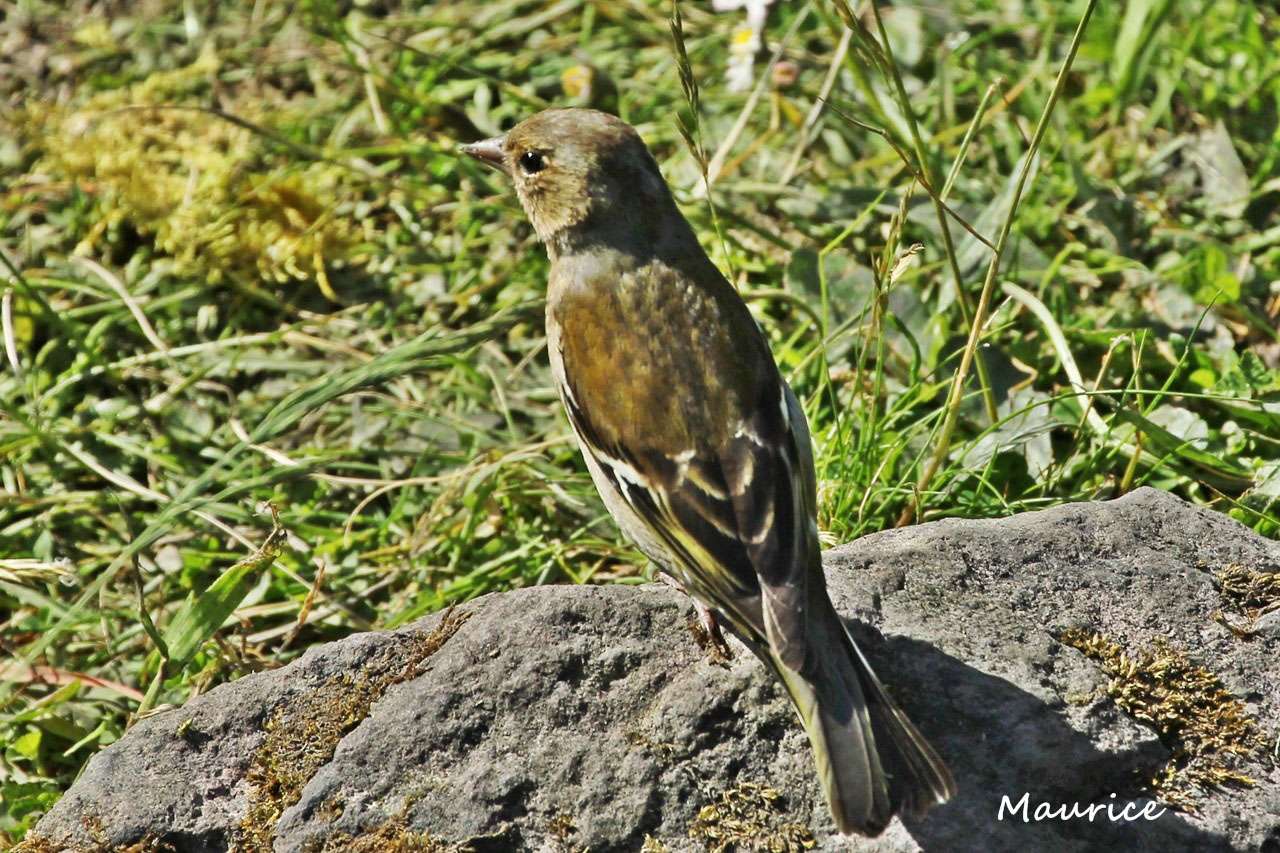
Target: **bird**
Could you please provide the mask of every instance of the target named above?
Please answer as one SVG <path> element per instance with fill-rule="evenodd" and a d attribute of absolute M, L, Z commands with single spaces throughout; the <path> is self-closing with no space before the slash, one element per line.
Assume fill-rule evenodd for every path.
<path fill-rule="evenodd" d="M 550 261 L 546 300 L 547 343 L 553 379 L 595 486 L 622 532 L 709 615 L 741 640 L 785 686 L 809 738 L 821 787 L 839 832 L 878 836 L 897 814 L 919 815 L 954 796 L 956 785 L 947 766 L 883 686 L 841 620 L 827 592 L 820 551 L 812 443 L 805 414 L 776 364 L 765 336 L 740 296 L 703 250 L 638 131 L 614 115 L 583 108 L 551 108 L 528 117 L 503 134 L 462 146 L 461 152 L 506 174 Z"/>

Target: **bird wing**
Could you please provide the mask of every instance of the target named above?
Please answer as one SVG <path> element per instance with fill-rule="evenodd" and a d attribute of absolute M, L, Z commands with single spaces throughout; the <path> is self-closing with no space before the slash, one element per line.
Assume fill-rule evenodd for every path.
<path fill-rule="evenodd" d="M 686 287 L 677 310 L 665 305 L 666 339 L 654 339 L 643 319 L 655 305 L 633 305 L 625 289 L 612 291 L 606 311 L 558 305 L 565 408 L 580 439 L 632 511 L 685 571 L 680 579 L 698 599 L 723 613 L 741 634 L 768 643 L 784 664 L 800 670 L 806 656 L 805 607 L 812 583 L 822 583 L 814 511 L 816 499 L 808 433 L 803 414 L 774 364 L 765 339 L 736 292 L 716 273 L 718 284 L 705 285 L 690 299 Z M 694 352 L 670 359 L 675 337 L 691 342 Z M 665 269 L 648 275 L 679 275 Z M 668 292 L 682 290 L 660 281 Z M 590 329 L 579 321 L 590 314 Z"/>

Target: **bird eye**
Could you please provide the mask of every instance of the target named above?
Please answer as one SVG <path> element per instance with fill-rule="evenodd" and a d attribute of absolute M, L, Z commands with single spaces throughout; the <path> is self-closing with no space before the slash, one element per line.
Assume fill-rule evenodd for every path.
<path fill-rule="evenodd" d="M 519 157 L 519 163 L 523 171 L 529 174 L 537 173 L 545 167 L 545 161 L 543 155 L 536 151 L 527 151 Z"/>

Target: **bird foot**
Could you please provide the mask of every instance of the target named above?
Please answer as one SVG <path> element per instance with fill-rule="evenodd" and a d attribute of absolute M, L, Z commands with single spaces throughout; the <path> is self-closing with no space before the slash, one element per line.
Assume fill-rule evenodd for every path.
<path fill-rule="evenodd" d="M 733 659 L 733 655 L 722 633 L 715 611 L 690 596 L 695 606 L 696 618 L 692 615 L 688 621 L 689 629 L 697 643 L 714 663 L 726 664 Z M 684 585 L 672 575 L 659 571 L 657 575 L 658 580 L 687 595 L 687 591 Z"/>
<path fill-rule="evenodd" d="M 722 632 L 714 611 L 705 607 L 695 600 L 696 614 L 690 616 L 688 622 L 689 628 L 695 640 L 713 663 L 726 665 L 734 658 Z"/>
<path fill-rule="evenodd" d="M 671 587 L 681 593 L 687 595 L 687 591 L 684 585 L 672 575 L 660 570 L 656 570 L 656 564 L 654 567 L 657 580 Z"/>
<path fill-rule="evenodd" d="M 733 659 L 733 653 L 724 640 L 724 636 L 713 618 L 712 625 L 709 629 L 701 613 L 690 613 L 689 620 L 689 633 L 694 635 L 694 641 L 705 652 L 712 663 L 718 663 L 722 666 L 727 666 Z"/>

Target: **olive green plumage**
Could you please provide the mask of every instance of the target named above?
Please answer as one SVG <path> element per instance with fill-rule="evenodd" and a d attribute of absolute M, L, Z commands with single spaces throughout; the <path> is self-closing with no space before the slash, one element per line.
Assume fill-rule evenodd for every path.
<path fill-rule="evenodd" d="M 576 109 L 539 112 L 502 136 L 463 149 L 507 173 L 552 262 L 547 299 L 548 343 L 553 374 L 595 483 L 619 526 L 658 565 L 725 622 L 784 683 L 810 738 L 820 779 L 839 830 L 877 835 L 897 812 L 919 813 L 953 795 L 955 787 L 947 768 L 885 691 L 840 621 L 825 590 L 816 523 L 816 491 L 808 425 L 745 304 L 705 255 L 639 135 L 623 121 L 603 113 Z"/>

